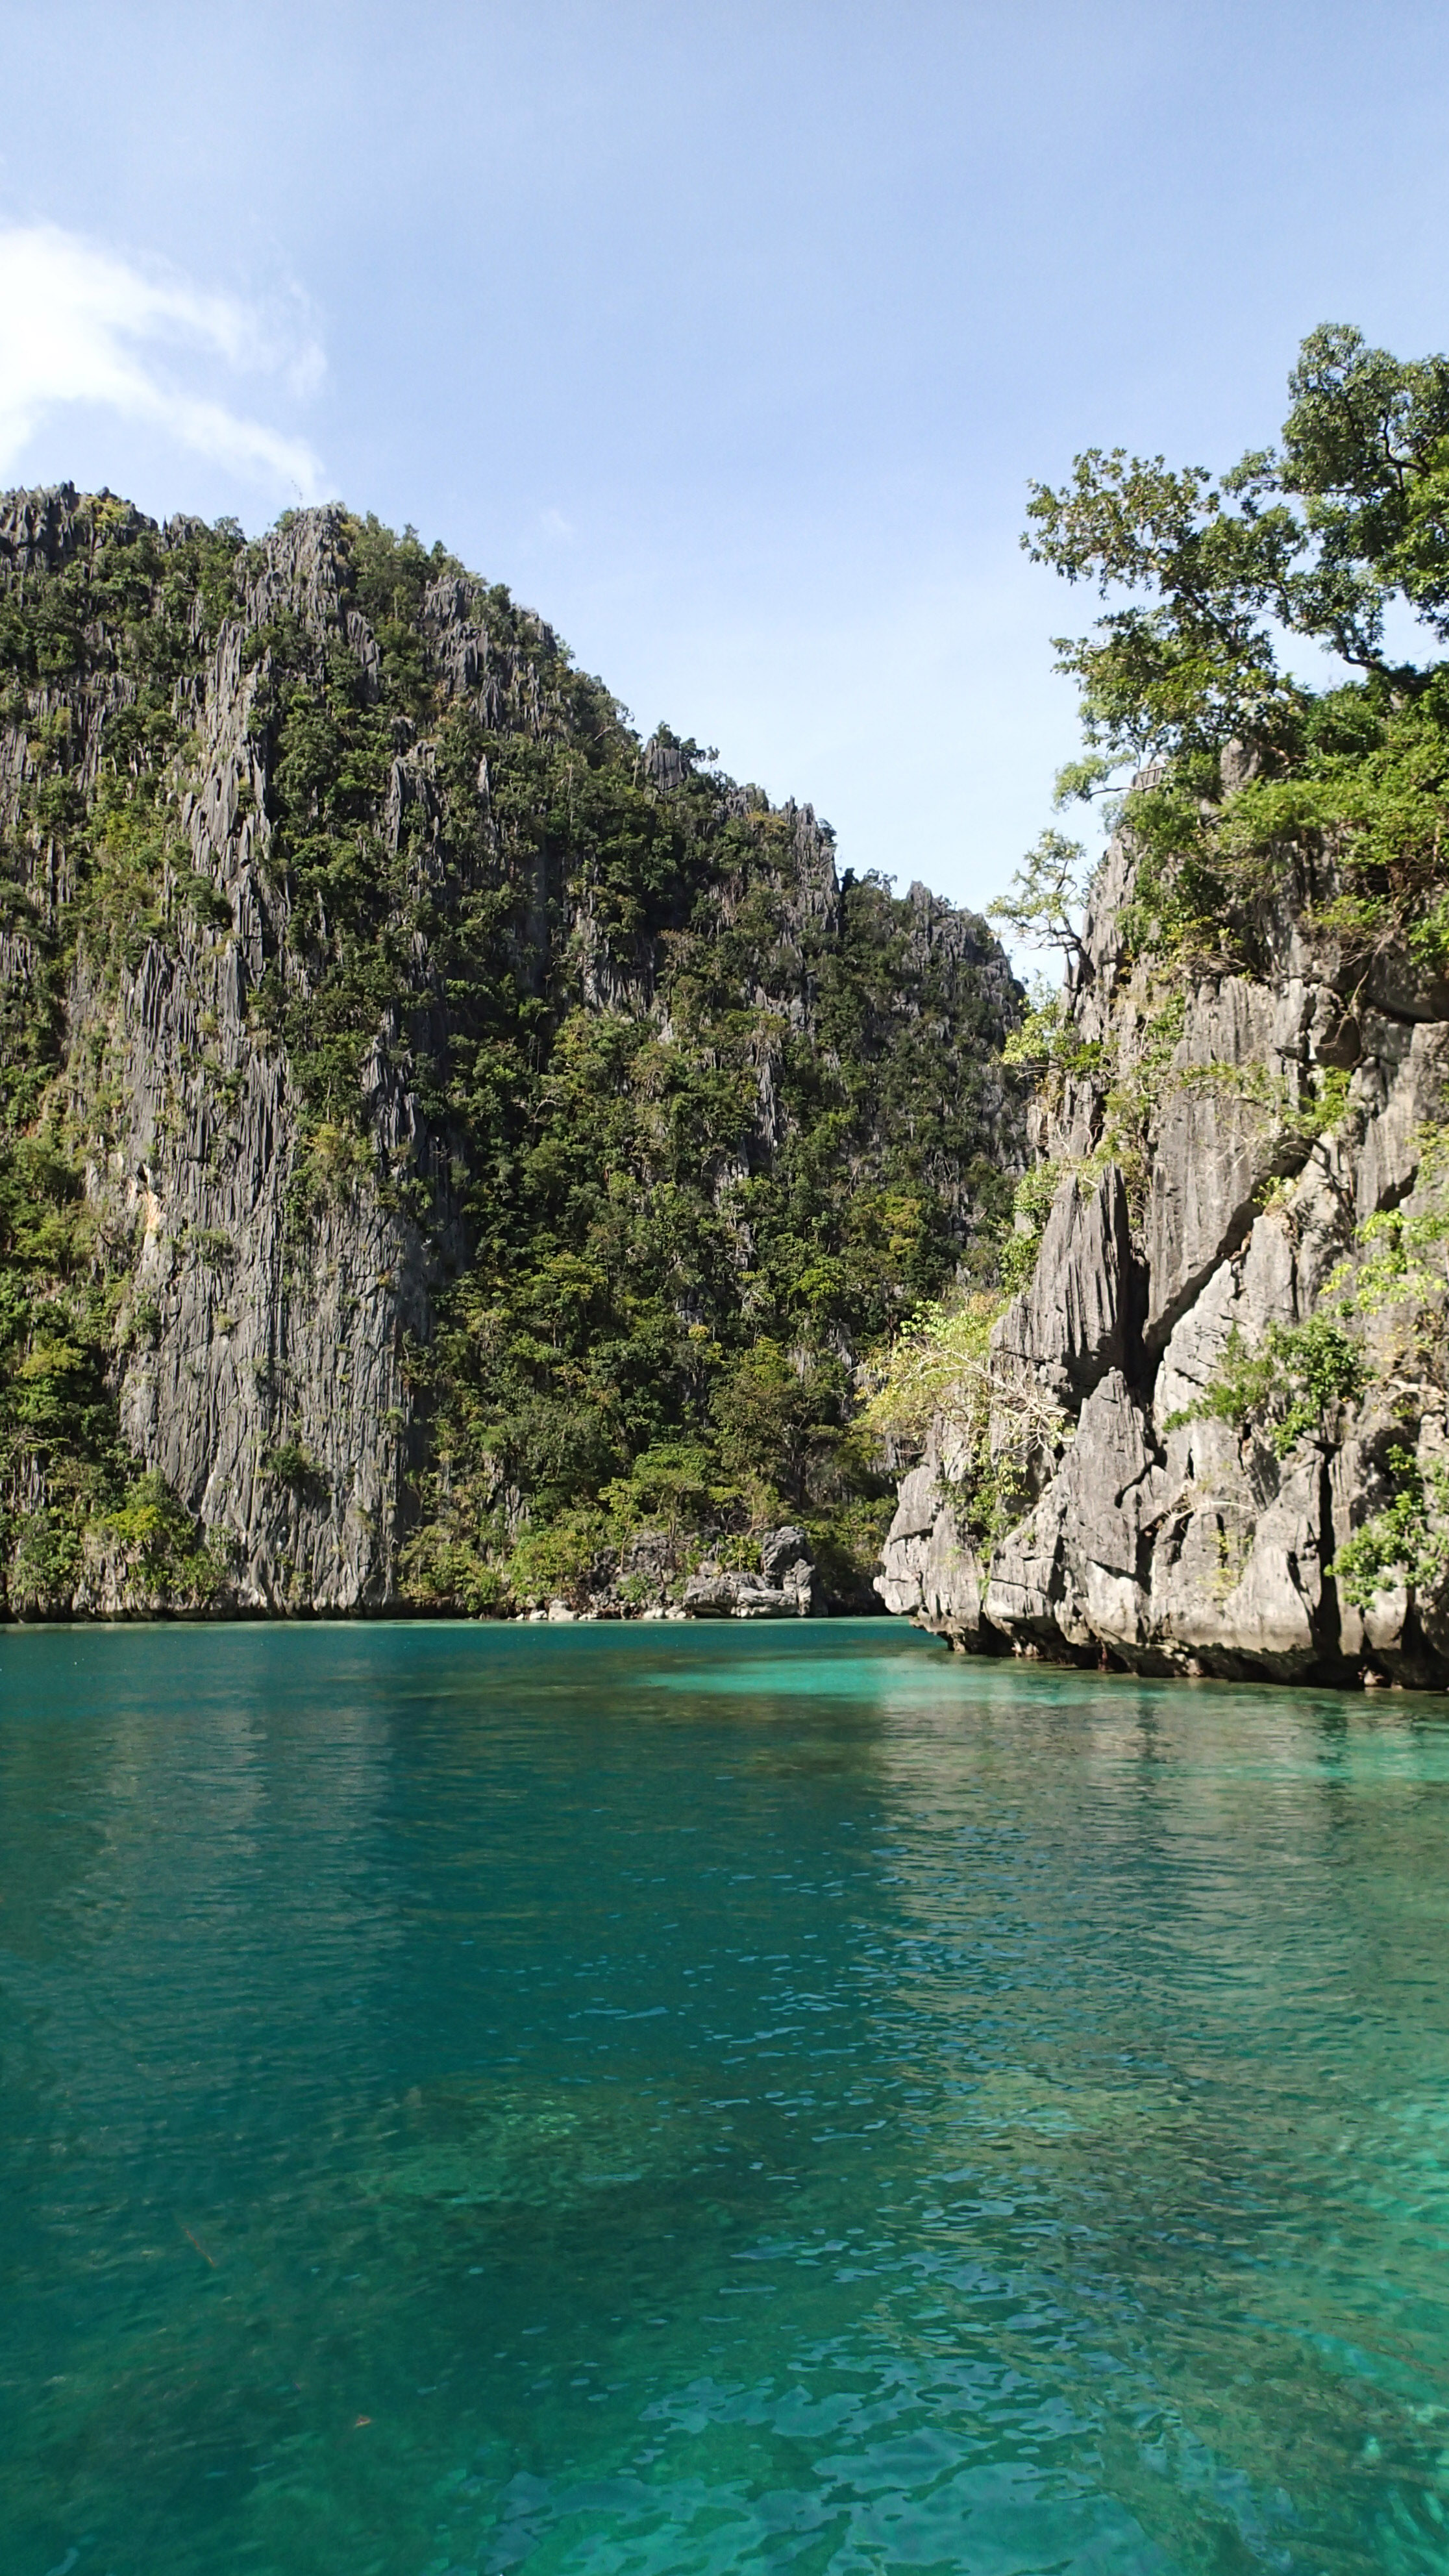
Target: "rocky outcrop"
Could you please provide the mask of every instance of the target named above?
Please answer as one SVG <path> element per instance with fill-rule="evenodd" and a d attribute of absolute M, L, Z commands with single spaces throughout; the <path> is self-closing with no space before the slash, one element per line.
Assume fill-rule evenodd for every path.
<path fill-rule="evenodd" d="M 1036 1151 L 1061 1172 L 1031 1280 L 994 1327 L 992 1373 L 1003 1408 L 1027 1387 L 1059 1415 L 1059 1429 L 1018 1486 L 1012 1524 L 973 1546 L 988 1498 L 972 1488 L 972 1453 L 938 1423 L 922 1464 L 904 1478 L 877 1588 L 886 1605 L 965 1647 L 1179 1674 L 1449 1685 L 1449 1410 L 1443 1352 L 1449 1189 L 1441 1153 L 1449 1057 L 1446 997 L 1397 954 L 1349 974 L 1332 943 L 1312 934 L 1309 889 L 1287 868 L 1260 975 L 1203 966 L 1182 987 L 1122 958 L 1118 923 L 1134 887 L 1130 846 L 1113 848 L 1068 1006 L 1071 1069 L 1045 1089 L 1036 1114 Z M 1414 1564 L 1355 1607 L 1335 1574 L 1389 1512 Z"/>
<path fill-rule="evenodd" d="M 904 1478 L 884 1551 L 884 1568 L 875 1585 L 890 1612 L 917 1616 L 921 1624 L 958 1638 L 974 1637 L 979 1627 L 983 1576 L 979 1559 L 957 1524 L 948 1481 L 942 1478 L 939 1459 L 934 1455 Z"/>
<path fill-rule="evenodd" d="M 790 1524 L 767 1535 L 761 1545 L 760 1574 L 723 1569 L 707 1562 L 685 1584 L 680 1603 L 687 1618 L 748 1618 L 809 1617 L 817 1604 L 816 1574 L 806 1532 Z"/>
<path fill-rule="evenodd" d="M 289 898 L 270 875 L 265 746 L 253 720 L 268 661 L 250 646 L 285 609 L 321 640 L 346 627 L 332 512 L 300 513 L 267 544 L 241 614 L 224 622 L 199 694 L 194 760 L 177 815 L 192 870 L 210 900 L 177 905 L 165 935 L 139 936 L 132 955 L 78 955 L 65 1010 L 75 1058 L 89 1055 L 111 1105 L 93 1149 L 86 1184 L 102 1232 L 131 1249 L 116 1390 L 121 1435 L 137 1463 L 158 1474 L 208 1536 L 228 1602 L 239 1608 L 341 1610 L 383 1607 L 395 1591 L 413 1407 L 404 1354 L 410 1338 L 427 1338 L 436 1253 L 366 1171 L 328 1171 L 316 1156 L 289 1063 L 254 1017 L 258 987 L 286 942 Z M 83 541 L 74 493 L 21 496 L 0 518 L 0 552 L 14 563 L 42 544 L 54 562 Z M 382 1037 L 372 1077 L 383 1150 L 404 1169 L 424 1145 L 415 1095 Z M 103 1533 L 88 1538 L 71 1611 L 114 1613 L 136 1600 L 135 1569 Z M 64 701 L 72 778 L 97 772 L 115 713 L 107 694 L 81 683 Z M 22 1610 L 61 1606 L 27 1584 L 24 1541 L 11 1597 Z M 369 632 L 351 639 L 360 659 L 376 651 Z M 25 776 L 24 729 L 13 765 Z"/>

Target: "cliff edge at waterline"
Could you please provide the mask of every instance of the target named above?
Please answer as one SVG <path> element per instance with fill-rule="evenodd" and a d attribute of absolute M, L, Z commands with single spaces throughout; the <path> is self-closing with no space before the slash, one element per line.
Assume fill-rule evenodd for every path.
<path fill-rule="evenodd" d="M 1366 975 L 1307 927 L 1315 890 L 1286 859 L 1279 898 L 1265 919 L 1263 971 L 1161 971 L 1123 954 L 1137 866 L 1125 840 L 1110 859 L 1036 1113 L 1045 1222 L 1030 1279 L 992 1325 L 983 1380 L 960 1389 L 934 1417 L 925 1460 L 904 1481 L 878 1584 L 885 1601 L 966 1646 L 1109 1661 L 1143 1671 L 1449 1682 L 1449 1564 L 1434 1545 L 1435 1519 L 1449 1497 L 1449 1425 L 1442 1351 L 1449 1182 L 1442 1115 L 1449 1060 L 1449 994 L 1402 953 L 1383 955 Z M 982 1485 L 979 1425 L 987 1468 L 1017 1461 L 1024 1512 L 997 1533 L 970 1526 Z M 1360 1599 L 1345 1593 L 1344 1552 L 1362 1595 L 1370 1545 L 1391 1546 L 1395 1531 L 1415 1553 Z"/>

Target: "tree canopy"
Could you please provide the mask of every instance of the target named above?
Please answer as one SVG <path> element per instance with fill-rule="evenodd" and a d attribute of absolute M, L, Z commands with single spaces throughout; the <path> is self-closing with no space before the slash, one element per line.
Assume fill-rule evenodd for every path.
<path fill-rule="evenodd" d="M 1345 324 L 1323 324 L 1300 345 L 1279 444 L 1251 450 L 1225 473 L 1091 448 L 1062 485 L 1031 484 L 1024 546 L 1072 584 L 1091 583 L 1106 609 L 1087 635 L 1058 640 L 1059 667 L 1078 680 L 1085 752 L 1058 777 L 1058 803 L 1094 795 L 1135 771 L 1124 812 L 1139 859 L 1136 901 L 1123 924 L 1130 945 L 1241 954 L 1286 850 L 1298 852 L 1310 919 L 1340 940 L 1349 967 L 1398 942 L 1422 973 L 1449 972 L 1449 870 L 1441 865 L 1449 814 L 1449 576 L 1449 357 L 1400 360 Z M 1073 951 L 1074 845 L 1047 833 L 996 910 L 1024 936 Z M 1327 656 L 1318 688 L 1302 677 L 1303 643 Z M 1416 621 L 1423 650 L 1407 659 L 1395 644 Z"/>
<path fill-rule="evenodd" d="M 1421 666 L 1396 663 L 1384 645 L 1389 602 L 1401 598 L 1437 639 L 1449 638 L 1449 357 L 1400 361 L 1346 325 L 1323 325 L 1305 340 L 1289 380 L 1291 406 L 1278 446 L 1251 450 L 1216 480 L 1207 469 L 1092 448 L 1077 458 L 1068 484 L 1032 483 L 1025 546 L 1072 583 L 1091 581 L 1112 605 L 1088 637 L 1060 640 L 1061 667 L 1078 678 L 1090 759 L 1068 782 L 1076 788 L 1096 785 L 1112 765 L 1222 747 L 1230 738 L 1290 736 L 1309 692 L 1282 668 L 1275 629 L 1325 648 L 1354 670 L 1409 692 L 1423 680 Z"/>

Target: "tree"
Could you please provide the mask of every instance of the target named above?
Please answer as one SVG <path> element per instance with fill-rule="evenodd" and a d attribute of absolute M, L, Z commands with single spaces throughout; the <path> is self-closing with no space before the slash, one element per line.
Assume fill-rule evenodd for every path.
<path fill-rule="evenodd" d="M 1031 946 L 1055 948 L 1080 970 L 1089 963 L 1074 917 L 1085 906 L 1090 881 L 1083 847 L 1052 828 L 1044 832 L 1016 872 L 1006 894 L 988 905 L 988 917 L 1003 922 Z"/>
<path fill-rule="evenodd" d="M 839 1439 L 840 1369 L 818 1359 L 801 1371 L 778 1344 L 763 1336 L 736 1360 L 716 1391 L 713 1408 L 722 1459 L 733 1477 L 758 1479 L 798 1507 L 806 1500 L 806 1471 L 812 1452 Z"/>
<path fill-rule="evenodd" d="M 1271 626 L 1330 649 L 1350 666 L 1409 691 L 1423 675 L 1384 656 L 1384 615 L 1391 598 L 1402 597 L 1438 637 L 1449 636 L 1449 358 L 1401 362 L 1346 325 L 1324 325 L 1304 341 L 1288 385 L 1292 401 L 1280 448 L 1251 451 L 1216 483 L 1206 469 L 1092 449 L 1077 458 L 1069 485 L 1032 484 L 1024 546 L 1071 581 L 1092 580 L 1105 600 L 1145 592 L 1151 604 L 1114 604 L 1087 638 L 1059 639 L 1060 667 L 1078 677 L 1087 742 L 1113 762 L 1218 752 L 1234 736 L 1267 743 L 1290 733 L 1308 693 L 1279 667 Z"/>

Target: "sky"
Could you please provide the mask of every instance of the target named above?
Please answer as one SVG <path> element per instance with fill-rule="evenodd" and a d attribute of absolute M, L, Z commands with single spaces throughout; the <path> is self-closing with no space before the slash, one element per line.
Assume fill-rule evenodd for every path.
<path fill-rule="evenodd" d="M 153 513 L 232 514 L 253 534 L 297 501 L 336 497 L 448 548 L 543 614 L 647 730 L 663 719 L 776 797 L 809 802 L 836 828 L 839 862 L 984 906 L 1052 815 L 1053 773 L 1076 749 L 1073 691 L 1053 670 L 1052 636 L 1085 627 L 1093 609 L 1019 549 L 1029 479 L 1057 480 L 1091 444 L 1219 466 L 1276 435 L 1296 343 L 1321 320 L 1349 321 L 1404 356 L 1449 347 L 1449 10 L 1415 0 L 1195 0 L 893 0 L 436 0 L 436 6 L 0 4 L 8 60 L 26 65 L 0 153 L 0 483 L 107 485 Z"/>

